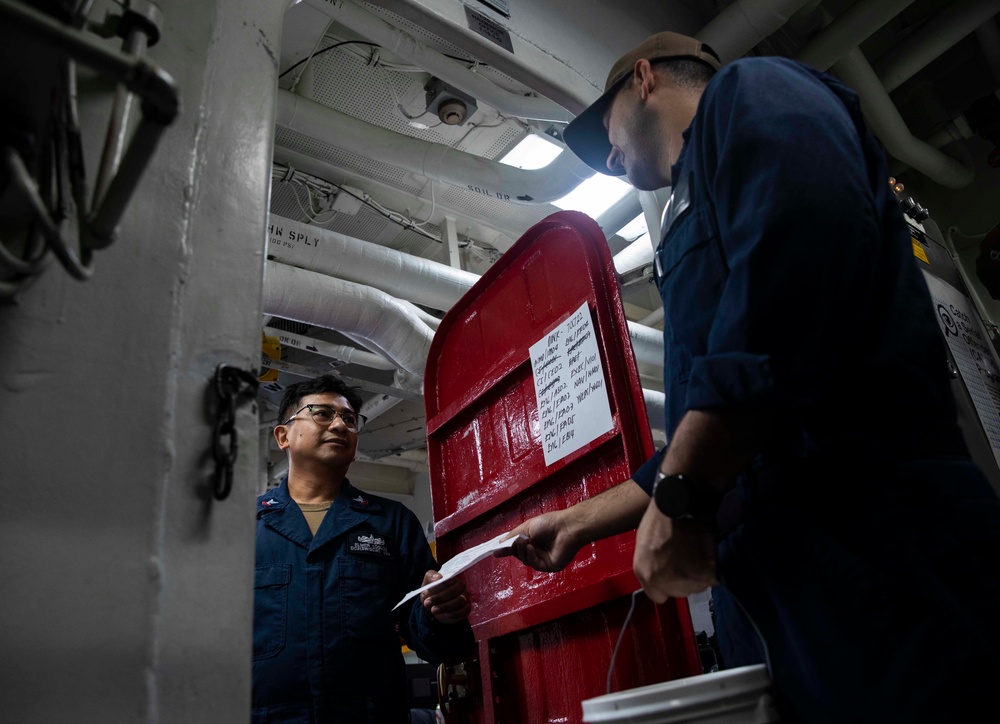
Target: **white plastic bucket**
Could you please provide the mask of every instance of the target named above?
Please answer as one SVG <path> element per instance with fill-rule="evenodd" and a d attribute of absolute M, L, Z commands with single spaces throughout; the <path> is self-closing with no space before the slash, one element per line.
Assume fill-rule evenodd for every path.
<path fill-rule="evenodd" d="M 685 722 L 697 722 L 701 724 L 763 724 L 779 721 L 774 709 L 770 678 L 764 664 L 736 668 L 702 675 L 684 678 L 597 697 L 582 701 L 583 721 L 589 724 L 673 724 Z"/>

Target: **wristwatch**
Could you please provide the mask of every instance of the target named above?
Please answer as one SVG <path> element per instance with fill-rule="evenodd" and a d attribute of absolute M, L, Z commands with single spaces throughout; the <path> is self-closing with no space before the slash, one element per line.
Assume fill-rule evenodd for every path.
<path fill-rule="evenodd" d="M 657 470 L 652 495 L 660 512 L 673 519 L 704 519 L 714 517 L 720 498 L 708 486 L 682 474 L 666 474 Z"/>

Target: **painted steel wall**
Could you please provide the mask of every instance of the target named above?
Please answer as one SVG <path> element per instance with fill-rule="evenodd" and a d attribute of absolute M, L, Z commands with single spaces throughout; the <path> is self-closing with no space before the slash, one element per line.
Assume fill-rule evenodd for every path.
<path fill-rule="evenodd" d="M 88 282 L 75 281 L 55 263 L 12 305 L 0 307 L 0 426 L 5 431 L 0 446 L 0 612 L 0 721 L 28 723 L 183 722 L 187 724 L 249 721 L 250 695 L 254 492 L 258 484 L 257 417 L 250 404 L 241 408 L 237 420 L 241 446 L 231 497 L 218 503 L 211 496 L 212 373 L 220 362 L 255 370 L 260 348 L 260 304 L 273 128 L 273 89 L 284 2 L 247 3 L 236 0 L 161 0 L 162 38 L 147 54 L 174 78 L 182 94 L 182 113 L 166 134 L 126 213 L 117 243 L 95 254 L 95 273 Z M 81 79 L 81 113 L 88 170 L 96 171 L 114 91 L 86 71 Z M 97 21 L 121 6 L 99 1 L 91 16 Z"/>

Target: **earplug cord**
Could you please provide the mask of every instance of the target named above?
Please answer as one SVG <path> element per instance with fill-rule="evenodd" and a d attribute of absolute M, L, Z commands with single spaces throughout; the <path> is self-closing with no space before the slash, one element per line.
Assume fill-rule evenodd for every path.
<path fill-rule="evenodd" d="M 607 693 L 611 694 L 611 679 L 616 657 L 622 642 L 625 633 L 634 611 L 638 594 L 642 593 L 643 589 L 640 587 L 631 594 L 631 603 L 625 619 L 622 625 L 618 640 L 612 653 L 608 671 L 606 685 Z"/>
<path fill-rule="evenodd" d="M 611 682 L 615 661 L 627 628 L 629 624 L 634 611 L 638 594 L 642 593 L 644 589 L 640 588 L 632 593 L 630 606 L 611 656 L 606 682 L 606 693 L 611 695 Z M 748 620 L 759 640 L 764 654 L 766 668 L 770 677 L 772 670 L 768 647 L 765 640 L 756 623 L 736 596 L 730 592 L 731 596 Z"/>

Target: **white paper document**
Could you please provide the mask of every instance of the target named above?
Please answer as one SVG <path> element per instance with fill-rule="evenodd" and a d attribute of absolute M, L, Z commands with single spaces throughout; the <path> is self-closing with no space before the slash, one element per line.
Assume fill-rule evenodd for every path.
<path fill-rule="evenodd" d="M 410 599 L 422 592 L 438 585 L 470 567 L 481 560 L 491 556 L 496 551 L 511 547 L 517 538 L 526 538 L 522 535 L 514 536 L 507 540 L 501 540 L 509 532 L 504 532 L 496 537 L 458 554 L 441 566 L 439 570 L 443 577 L 410 592 L 392 609 L 394 610 Z"/>

